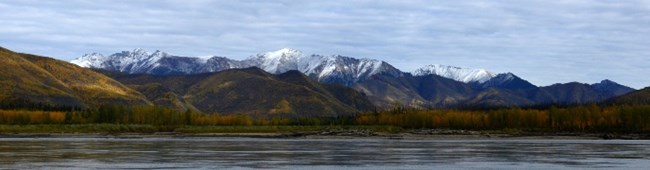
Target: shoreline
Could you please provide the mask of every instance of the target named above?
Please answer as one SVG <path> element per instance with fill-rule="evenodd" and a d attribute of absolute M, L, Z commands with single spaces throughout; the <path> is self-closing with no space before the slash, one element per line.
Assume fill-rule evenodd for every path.
<path fill-rule="evenodd" d="M 589 133 L 557 132 L 553 133 L 545 132 L 528 132 L 506 133 L 494 133 L 478 131 L 456 130 L 431 130 L 412 130 L 404 132 L 393 133 L 387 132 L 378 132 L 366 130 L 332 130 L 310 131 L 282 132 L 242 133 L 195 133 L 173 132 L 135 133 L 35 133 L 0 133 L 0 139 L 7 138 L 100 138 L 123 139 L 162 138 L 264 138 L 287 139 L 379 139 L 402 140 L 466 140 L 507 139 L 554 140 L 650 140 L 650 134 L 628 133 L 623 134 L 613 133 Z M 428 131 L 424 134 L 422 131 Z"/>

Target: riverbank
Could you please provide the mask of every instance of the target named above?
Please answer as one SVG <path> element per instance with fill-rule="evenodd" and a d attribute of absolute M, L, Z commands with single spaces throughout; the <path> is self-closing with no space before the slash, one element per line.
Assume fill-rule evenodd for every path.
<path fill-rule="evenodd" d="M 181 138 L 204 137 L 239 137 L 262 138 L 304 138 L 308 139 L 331 138 L 370 138 L 393 139 L 397 140 L 404 139 L 438 139 L 442 140 L 449 139 L 624 139 L 633 140 L 650 139 L 650 134 L 638 133 L 595 133 L 573 132 L 548 132 L 513 130 L 484 131 L 438 129 L 405 129 L 389 126 L 193 126 L 170 128 L 164 128 L 145 125 L 123 125 L 101 124 L 90 124 L 88 125 L 0 125 L 0 138 L 64 138 L 68 137 L 101 138 L 147 138 L 164 137 Z"/>

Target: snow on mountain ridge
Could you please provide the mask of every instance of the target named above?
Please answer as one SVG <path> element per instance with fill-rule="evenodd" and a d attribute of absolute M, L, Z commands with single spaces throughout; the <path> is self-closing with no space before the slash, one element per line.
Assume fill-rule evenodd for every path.
<path fill-rule="evenodd" d="M 279 50 L 263 53 L 257 54 L 257 57 L 251 58 L 260 64 L 256 66 L 266 71 L 271 73 L 278 74 L 283 73 L 290 70 L 298 70 L 298 60 L 304 57 L 303 56 L 302 52 L 292 49 L 284 48 Z"/>
<path fill-rule="evenodd" d="M 93 66 L 99 65 L 107 59 L 107 58 L 102 55 L 102 54 L 95 52 L 93 53 L 91 53 L 85 54 L 81 57 L 74 60 L 70 61 L 72 63 L 78 65 L 82 67 L 86 67 L 93 68 Z"/>
<path fill-rule="evenodd" d="M 212 72 L 235 68 L 257 67 L 270 73 L 279 74 L 291 70 L 297 70 L 311 77 L 323 82 L 334 83 L 339 83 L 349 85 L 355 82 L 364 80 L 375 74 L 384 73 L 395 75 L 401 75 L 401 71 L 382 61 L 364 58 L 359 59 L 337 55 L 328 56 L 316 55 L 304 55 L 301 51 L 289 48 L 285 48 L 275 51 L 263 53 L 259 53 L 244 60 L 234 60 L 223 57 L 214 56 L 208 59 L 196 57 L 185 57 L 173 56 L 161 51 L 157 51 L 152 54 L 147 53 L 145 50 L 137 48 L 132 51 L 124 51 L 105 57 L 99 53 L 87 54 L 70 62 L 83 67 L 99 68 L 131 73 L 168 74 L 180 74 L 178 73 L 190 74 L 206 72 Z"/>
<path fill-rule="evenodd" d="M 329 82 L 334 82 L 344 84 L 349 84 L 363 80 L 371 76 L 385 71 L 390 72 L 393 70 L 398 70 L 382 61 L 364 58 L 358 59 L 337 55 L 328 56 L 316 55 L 304 55 L 301 51 L 285 48 L 281 50 L 257 54 L 256 56 L 241 62 L 248 63 L 258 63 L 254 65 L 268 72 L 278 74 L 291 70 L 297 70 L 320 81 Z M 389 67 L 384 69 L 382 66 Z"/>
<path fill-rule="evenodd" d="M 320 81 L 348 84 L 364 80 L 376 74 L 387 73 L 398 77 L 402 72 L 385 62 L 380 60 L 365 58 L 360 59 L 338 55 L 325 56 L 321 55 L 304 55 L 301 51 L 288 48 L 253 55 L 244 60 L 234 60 L 223 57 L 212 56 L 208 57 L 186 57 L 174 56 L 158 50 L 151 54 L 139 47 L 130 51 L 124 51 L 107 56 L 97 53 L 86 54 L 70 62 L 83 67 L 98 68 L 131 73 L 168 74 L 190 74 L 206 72 L 212 72 L 235 68 L 257 67 L 273 74 L 279 74 L 291 70 L 297 70 Z M 441 65 L 428 65 L 414 71 L 414 75 L 425 75 L 434 74 L 459 81 L 468 83 L 472 82 L 483 83 L 495 77 L 495 73 L 482 69 L 473 69 Z"/>
<path fill-rule="evenodd" d="M 417 69 L 413 72 L 415 76 L 429 75 L 433 74 L 448 78 L 459 81 L 467 83 L 474 82 L 483 83 L 495 77 L 497 74 L 491 72 L 484 69 L 478 69 L 464 68 L 453 66 L 449 66 L 436 64 L 434 65 L 427 65 L 421 68 Z"/>

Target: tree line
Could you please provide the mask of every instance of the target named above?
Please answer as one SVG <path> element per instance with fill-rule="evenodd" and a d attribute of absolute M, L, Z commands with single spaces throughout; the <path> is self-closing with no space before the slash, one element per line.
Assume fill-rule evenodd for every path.
<path fill-rule="evenodd" d="M 264 125 L 308 125 L 343 124 L 352 124 L 354 117 L 334 118 L 298 118 L 277 116 L 273 117 L 255 118 L 246 114 L 236 114 L 222 115 L 218 113 L 207 114 L 188 110 L 182 111 L 162 107 L 152 106 L 134 106 L 113 105 L 109 106 L 103 106 L 93 109 L 87 109 L 59 111 L 24 109 L 0 110 L 0 124 L 22 125 L 33 124 L 142 124 L 171 127 L 176 127 L 188 125 L 211 126 L 241 126 Z"/>
<path fill-rule="evenodd" d="M 438 128 L 455 129 L 488 130 L 517 129 L 532 131 L 540 131 L 595 132 L 650 132 L 650 106 L 636 105 L 618 105 L 612 106 L 588 105 L 567 107 L 531 108 L 508 108 L 485 110 L 429 109 L 412 109 L 399 107 L 386 111 L 377 111 L 350 116 L 338 117 L 307 118 L 285 117 L 258 117 L 245 114 L 235 114 L 223 115 L 216 113 L 208 114 L 190 111 L 181 111 L 155 106 L 104 106 L 92 109 L 53 111 L 22 109 L 0 110 L 0 124 L 12 124 L 16 125 L 35 124 L 144 124 L 165 127 L 176 127 L 189 125 L 204 126 L 245 126 L 288 125 L 370 125 L 393 126 L 405 128 Z"/>
<path fill-rule="evenodd" d="M 397 126 L 407 128 L 442 128 L 457 129 L 490 130 L 517 129 L 535 131 L 552 131 L 556 132 L 560 131 L 575 132 L 650 132 L 650 106 L 634 105 L 602 106 L 594 105 L 573 106 L 564 108 L 552 107 L 542 109 L 526 108 L 508 108 L 485 110 L 429 109 L 425 110 L 398 108 L 390 111 L 361 114 L 356 117 L 356 122 L 361 125 L 386 125 Z"/>

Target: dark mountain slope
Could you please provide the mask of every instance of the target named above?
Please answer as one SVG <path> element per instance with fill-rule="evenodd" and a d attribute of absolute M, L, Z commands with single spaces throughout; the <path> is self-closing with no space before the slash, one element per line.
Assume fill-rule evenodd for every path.
<path fill-rule="evenodd" d="M 375 105 L 385 109 L 399 105 L 415 107 L 423 107 L 429 104 L 429 102 L 421 97 L 418 93 L 418 91 L 409 79 L 413 77 L 404 78 L 406 77 L 395 77 L 387 75 L 375 75 L 364 81 L 353 85 L 354 89 L 367 95 L 369 99 Z"/>
<path fill-rule="evenodd" d="M 368 80 L 355 84 L 353 88 L 368 95 L 375 105 L 387 108 L 397 105 L 401 105 L 413 107 L 444 107 L 456 104 L 464 100 L 473 93 L 472 88 L 467 84 L 439 76 L 435 75 L 416 76 L 406 75 L 398 77 L 387 75 L 374 75 Z"/>
<path fill-rule="evenodd" d="M 604 80 L 603 80 L 599 83 L 591 84 L 590 86 L 596 90 L 604 94 L 605 96 L 610 97 L 620 96 L 631 92 L 635 91 L 635 89 L 625 86 L 619 84 L 610 80 L 606 79 Z"/>
<path fill-rule="evenodd" d="M 463 102 L 456 106 L 457 107 L 486 108 L 497 107 L 501 107 L 524 106 L 533 105 L 535 102 L 528 99 L 523 94 L 522 96 L 522 91 L 511 90 L 495 88 L 487 88 L 479 91 L 469 99 Z"/>
<path fill-rule="evenodd" d="M 274 115 L 297 117 L 329 117 L 341 115 L 349 115 L 364 110 L 369 110 L 374 108 L 363 94 L 358 93 L 346 87 L 333 85 L 325 85 L 317 82 L 296 71 L 290 71 L 284 74 L 274 75 L 255 67 L 244 69 L 233 69 L 220 72 L 179 76 L 128 75 L 116 73 L 108 74 L 123 83 L 134 86 L 142 86 L 153 83 L 161 86 L 156 90 L 145 90 L 138 88 L 149 97 L 171 94 L 182 96 L 184 103 L 201 111 L 211 113 L 216 112 L 222 114 L 234 114 L 239 113 L 259 116 Z"/>
<path fill-rule="evenodd" d="M 529 82 L 517 76 L 512 73 L 502 73 L 504 74 L 499 74 L 487 81 L 481 84 L 477 84 L 479 88 L 491 88 L 512 89 L 529 89 L 536 88 L 538 87 Z"/>
<path fill-rule="evenodd" d="M 612 98 L 612 99 L 608 101 L 608 103 L 619 104 L 640 105 L 650 105 L 650 87 L 646 87 L 646 88 L 632 92 L 629 93 L 618 97 Z"/>
<path fill-rule="evenodd" d="M 179 95 L 173 92 L 172 90 L 165 87 L 158 83 L 149 83 L 142 85 L 134 85 L 128 86 L 131 88 L 141 92 L 141 93 L 146 95 L 147 99 L 154 103 L 153 104 L 157 106 L 161 106 L 183 111 L 185 110 L 200 111 L 191 104 L 186 101 Z"/>
<path fill-rule="evenodd" d="M 587 84 L 585 84 L 574 82 L 569 83 L 561 84 L 556 84 L 542 88 L 552 94 L 554 98 L 554 103 L 563 104 L 574 104 L 596 102 L 601 101 L 607 98 L 594 89 Z"/>
<path fill-rule="evenodd" d="M 419 95 L 426 100 L 430 101 L 436 106 L 445 106 L 454 105 L 470 96 L 475 91 L 468 84 L 460 82 L 450 79 L 446 78 L 436 75 L 427 75 L 425 76 L 418 76 L 414 77 L 414 83 Z"/>

